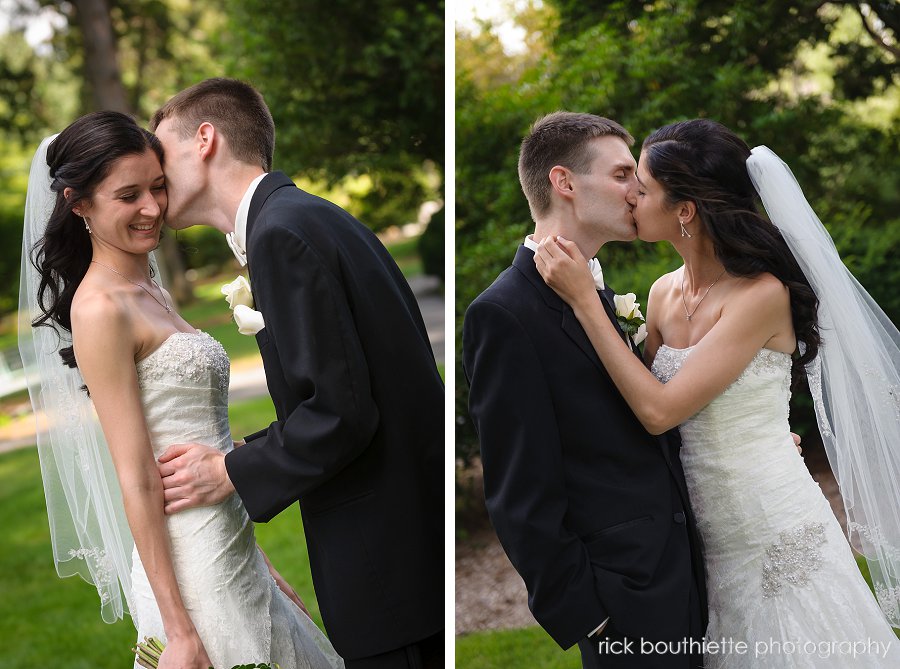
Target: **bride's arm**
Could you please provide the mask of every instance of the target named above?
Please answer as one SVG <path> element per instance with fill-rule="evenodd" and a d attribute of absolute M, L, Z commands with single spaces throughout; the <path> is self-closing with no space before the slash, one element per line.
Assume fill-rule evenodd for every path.
<path fill-rule="evenodd" d="M 590 274 L 576 246 L 566 240 L 543 242 L 534 261 L 545 280 L 572 308 L 607 371 L 638 419 L 651 434 L 660 434 L 687 420 L 720 394 L 739 376 L 756 354 L 778 331 L 785 309 L 790 309 L 787 288 L 774 278 L 755 281 L 750 289 L 739 292 L 723 310 L 719 321 L 694 349 L 674 378 L 666 384 L 660 383 L 632 352 L 609 320 L 590 280 Z"/>
<path fill-rule="evenodd" d="M 649 369 L 662 342 L 662 336 L 659 328 L 658 309 L 654 309 L 654 305 L 658 305 L 660 298 L 659 293 L 662 287 L 663 282 L 667 280 L 668 274 L 656 280 L 650 289 L 645 310 L 647 336 L 644 342 L 643 357 L 644 363 Z"/>
<path fill-rule="evenodd" d="M 91 394 L 112 458 L 121 490 L 127 519 L 141 560 L 158 606 L 167 639 L 167 645 L 159 669 L 167 666 L 207 669 L 211 663 L 181 597 L 173 566 L 163 507 L 163 487 L 155 462 L 141 403 L 134 361 L 137 346 L 127 315 L 105 295 L 96 294 L 85 299 L 72 312 L 73 343 L 80 371 Z"/>

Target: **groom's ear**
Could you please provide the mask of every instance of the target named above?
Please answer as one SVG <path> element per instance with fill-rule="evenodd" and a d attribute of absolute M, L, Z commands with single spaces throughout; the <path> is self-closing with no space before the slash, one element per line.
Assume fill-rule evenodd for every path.
<path fill-rule="evenodd" d="M 195 136 L 199 152 L 200 158 L 205 160 L 214 156 L 218 147 L 219 137 L 214 126 L 208 122 L 202 122 L 198 128 Z"/>
<path fill-rule="evenodd" d="M 560 196 L 564 198 L 571 198 L 574 191 L 572 184 L 571 175 L 568 169 L 558 165 L 552 168 L 548 174 L 552 190 Z"/>

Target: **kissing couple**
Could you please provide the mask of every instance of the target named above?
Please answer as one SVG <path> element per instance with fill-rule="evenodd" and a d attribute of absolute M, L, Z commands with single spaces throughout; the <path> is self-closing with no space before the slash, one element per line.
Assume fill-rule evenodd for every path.
<path fill-rule="evenodd" d="M 620 124 L 591 114 L 556 112 L 536 121 L 520 146 L 519 176 L 535 225 L 508 268 L 468 307 L 463 327 L 463 365 L 470 386 L 469 407 L 480 441 L 487 509 L 499 539 L 527 587 L 529 605 L 536 619 L 563 649 L 578 643 L 584 667 L 898 667 L 900 648 L 890 625 L 900 627 L 900 470 L 897 389 L 900 385 L 900 333 L 843 265 L 830 238 L 786 165 L 767 147 L 750 148 L 730 130 L 711 120 L 690 120 L 661 127 L 644 140 L 637 163 L 629 150 L 634 140 Z M 870 565 L 877 601 L 861 576 L 848 540 L 794 445 L 788 421 L 791 378 L 807 374 L 823 439 L 847 508 L 849 534 Z M 618 298 L 606 282 L 616 271 L 589 262 L 606 242 L 632 240 L 672 243 L 684 265 L 658 279 L 649 290 L 645 340 L 631 336 L 641 312 L 631 300 Z"/>
<path fill-rule="evenodd" d="M 338 206 L 298 189 L 285 174 L 272 170 L 276 128 L 262 95 L 246 83 L 212 78 L 179 93 L 153 115 L 152 133 L 117 111 L 90 113 L 41 144 L 33 162 L 27 193 L 19 331 L 23 360 L 41 376 L 31 395 L 35 410 L 49 415 L 51 430 L 38 441 L 57 569 L 62 576 L 78 573 L 98 587 L 104 620 L 110 622 L 130 612 L 140 637 L 156 636 L 166 644 L 159 669 L 221 669 L 247 663 L 277 663 L 284 669 L 443 667 L 443 386 L 415 298 L 392 257 L 371 231 Z M 234 439 L 228 421 L 229 361 L 222 344 L 184 321 L 157 280 L 153 257 L 164 222 L 173 229 L 206 224 L 221 231 L 250 278 L 256 337 L 278 419 L 245 439 Z M 299 599 L 257 546 L 252 521 L 265 522 L 299 501 L 315 590 L 328 638 L 311 621 Z"/>

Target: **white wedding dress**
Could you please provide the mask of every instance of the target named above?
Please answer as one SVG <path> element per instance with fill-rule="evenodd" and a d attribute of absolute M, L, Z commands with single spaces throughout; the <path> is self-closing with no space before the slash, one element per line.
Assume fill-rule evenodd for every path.
<path fill-rule="evenodd" d="M 739 378 L 711 403 L 679 427 L 682 440 L 681 459 L 700 538 L 706 570 L 709 616 L 706 640 L 745 641 L 746 652 L 706 652 L 705 668 L 768 667 L 900 667 L 900 644 L 861 575 L 840 526 L 818 484 L 812 479 L 792 441 L 788 420 L 791 358 L 785 354 L 762 348 Z M 652 372 L 662 382 L 670 381 L 694 348 L 676 349 L 662 345 L 652 365 Z"/>
<path fill-rule="evenodd" d="M 322 631 L 277 588 L 256 545 L 253 525 L 236 493 L 219 505 L 186 510 L 166 517 L 177 580 L 184 603 L 216 669 L 228 669 L 240 663 L 278 663 L 282 669 L 332 669 L 344 666 Z M 145 415 L 155 456 L 174 443 L 197 442 L 207 444 L 226 452 L 232 448 L 227 409 L 230 362 L 222 346 L 208 334 L 200 333 L 174 333 L 156 350 L 136 364 Z M 161 618 L 145 573 L 135 550 L 132 574 L 132 612 L 139 639 L 152 635 L 165 641 Z"/>

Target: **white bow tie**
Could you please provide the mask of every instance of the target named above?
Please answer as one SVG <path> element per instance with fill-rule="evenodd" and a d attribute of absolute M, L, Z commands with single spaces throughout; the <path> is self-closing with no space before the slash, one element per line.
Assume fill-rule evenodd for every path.
<path fill-rule="evenodd" d="M 596 258 L 591 258 L 588 262 L 588 266 L 594 279 L 594 282 L 597 290 L 604 290 L 605 286 L 601 264 Z"/>
<path fill-rule="evenodd" d="M 247 266 L 247 257 L 245 249 L 236 241 L 234 231 L 225 235 L 228 244 L 239 263 L 241 267 Z"/>

